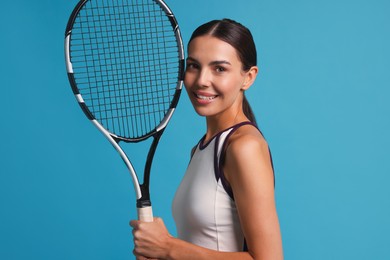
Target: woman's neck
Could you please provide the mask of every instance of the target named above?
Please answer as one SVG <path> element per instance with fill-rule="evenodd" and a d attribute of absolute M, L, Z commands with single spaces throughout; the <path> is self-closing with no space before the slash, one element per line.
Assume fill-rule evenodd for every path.
<path fill-rule="evenodd" d="M 205 141 L 206 142 L 215 136 L 215 135 L 224 130 L 239 123 L 246 121 L 250 121 L 249 120 L 245 115 L 242 110 L 241 110 L 234 114 L 224 115 L 218 115 L 210 116 L 206 117 L 206 121 L 207 127 Z"/>

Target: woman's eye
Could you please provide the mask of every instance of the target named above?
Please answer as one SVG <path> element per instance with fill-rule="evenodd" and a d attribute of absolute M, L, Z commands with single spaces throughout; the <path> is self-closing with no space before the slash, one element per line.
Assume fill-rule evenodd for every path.
<path fill-rule="evenodd" d="M 225 68 L 223 67 L 216 67 L 216 71 L 219 72 L 224 72 L 225 70 Z"/>
<path fill-rule="evenodd" d="M 186 65 L 187 69 L 197 69 L 200 67 L 196 64 L 194 63 L 190 63 Z"/>

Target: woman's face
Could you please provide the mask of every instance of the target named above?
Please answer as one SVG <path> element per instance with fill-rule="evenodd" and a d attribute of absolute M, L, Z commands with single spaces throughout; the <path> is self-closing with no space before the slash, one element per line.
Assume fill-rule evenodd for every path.
<path fill-rule="evenodd" d="M 190 99 L 197 113 L 203 116 L 212 116 L 230 113 L 236 115 L 239 110 L 242 106 L 243 91 L 245 87 L 244 83 L 248 74 L 242 70 L 242 63 L 239 58 L 235 49 L 230 44 L 211 36 L 207 35 L 194 38 L 188 47 L 188 57 L 186 63 L 186 70 L 184 83 Z"/>

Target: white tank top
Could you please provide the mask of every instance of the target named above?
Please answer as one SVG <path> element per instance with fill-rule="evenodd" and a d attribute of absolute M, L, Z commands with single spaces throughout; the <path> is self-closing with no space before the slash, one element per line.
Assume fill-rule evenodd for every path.
<path fill-rule="evenodd" d="M 234 126 L 220 133 L 214 137 L 207 143 L 203 144 L 204 137 L 201 139 L 194 152 L 184 177 L 174 197 L 172 209 L 174 219 L 176 223 L 178 238 L 197 245 L 214 250 L 220 251 L 233 252 L 243 251 L 244 245 L 244 237 L 242 232 L 236 207 L 231 190 L 222 172 L 220 160 L 221 151 L 225 149 L 223 146 L 229 136 L 236 129 L 242 125 L 252 123 L 246 122 Z"/>

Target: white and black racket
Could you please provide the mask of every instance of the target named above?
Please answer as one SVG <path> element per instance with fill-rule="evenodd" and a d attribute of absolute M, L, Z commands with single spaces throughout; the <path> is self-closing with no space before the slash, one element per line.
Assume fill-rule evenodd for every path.
<path fill-rule="evenodd" d="M 133 181 L 137 200 L 138 218 L 144 221 L 153 221 L 149 190 L 150 171 L 154 154 L 160 138 L 172 115 L 178 102 L 183 83 L 184 61 L 183 45 L 179 28 L 176 19 L 167 5 L 161 0 L 81 0 L 72 12 L 67 25 L 65 35 L 65 54 L 68 77 L 74 94 L 80 106 L 89 120 L 98 128 L 111 143 L 118 152 L 128 168 Z M 143 141 L 153 136 L 145 166 L 142 185 L 138 179 L 135 169 L 120 145 L 122 141 L 128 143 Z"/>

